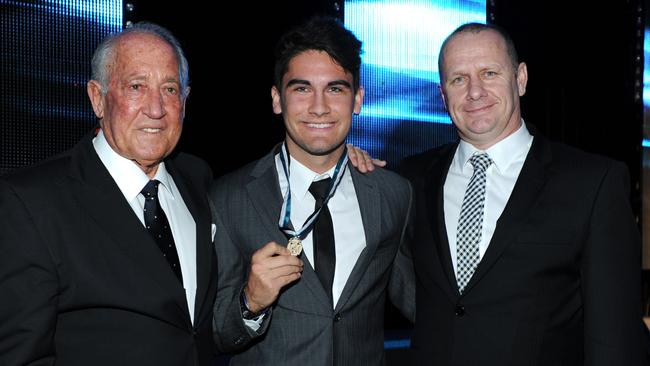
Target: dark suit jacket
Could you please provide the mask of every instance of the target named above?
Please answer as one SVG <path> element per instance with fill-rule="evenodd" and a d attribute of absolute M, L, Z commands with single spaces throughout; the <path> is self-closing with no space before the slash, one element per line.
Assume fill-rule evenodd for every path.
<path fill-rule="evenodd" d="M 407 254 L 399 250 L 409 213 L 411 194 L 408 182 L 395 174 L 381 169 L 365 175 L 360 174 L 353 168 L 349 168 L 359 203 L 366 239 L 366 247 L 361 253 L 334 309 L 314 271 L 303 253 L 304 269 L 301 279 L 283 290 L 262 328 L 256 334 L 244 325 L 240 308 L 240 292 L 246 280 L 252 254 L 271 240 L 284 245 L 288 240 L 277 227 L 282 201 L 273 152 L 263 158 L 218 181 L 210 192 L 216 209 L 217 234 L 215 242 L 219 256 L 219 287 L 215 309 L 215 339 L 223 351 L 241 352 L 233 357 L 232 365 L 378 365 L 383 363 L 383 324 L 385 299 L 387 292 L 395 304 L 409 317 L 414 317 L 414 287 L 412 266 Z"/>
<path fill-rule="evenodd" d="M 629 203 L 629 178 L 622 164 L 546 140 L 540 136 L 536 136 L 510 198 L 499 219 L 488 248 L 462 296 L 458 292 L 452 265 L 443 212 L 443 187 L 457 144 L 447 145 L 408 159 L 403 165 L 403 173 L 411 180 L 414 187 L 417 219 L 413 251 L 417 281 L 417 319 L 411 346 L 414 365 L 502 366 L 507 365 L 646 365 L 642 344 L 644 337 L 640 308 L 640 240 Z"/>
<path fill-rule="evenodd" d="M 93 149 L 90 134 L 71 150 L 46 162 L 0 179 L 0 323 L 0 364 L 4 366 L 24 365 L 91 366 L 143 365 L 160 366 L 207 365 L 213 353 L 211 327 L 212 307 L 216 285 L 216 260 L 211 241 L 211 221 L 206 189 L 212 178 L 208 166 L 197 158 L 182 153 L 167 159 L 166 165 L 197 225 L 197 288 L 194 326 L 190 319 L 184 290 L 154 242 L 133 211 Z"/>

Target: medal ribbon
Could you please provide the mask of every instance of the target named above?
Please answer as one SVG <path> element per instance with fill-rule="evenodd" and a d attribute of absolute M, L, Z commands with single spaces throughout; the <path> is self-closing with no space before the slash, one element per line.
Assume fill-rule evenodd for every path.
<path fill-rule="evenodd" d="M 333 173 L 332 182 L 331 186 L 322 206 L 313 212 L 305 221 L 300 229 L 295 231 L 290 219 L 291 211 L 291 192 L 289 176 L 289 152 L 284 142 L 280 152 L 280 158 L 287 183 L 287 190 L 284 196 L 284 201 L 280 215 L 279 224 L 280 229 L 289 237 L 298 237 L 301 241 L 306 237 L 313 227 L 313 225 L 321 211 L 322 207 L 326 205 L 329 200 L 334 194 L 344 174 L 348 159 L 347 150 L 345 146 L 343 152 L 338 162 Z"/>

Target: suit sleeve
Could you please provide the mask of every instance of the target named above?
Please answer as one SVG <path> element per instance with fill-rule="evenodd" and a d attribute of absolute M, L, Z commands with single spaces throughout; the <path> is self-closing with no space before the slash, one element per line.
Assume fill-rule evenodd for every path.
<path fill-rule="evenodd" d="M 210 197 L 213 203 L 212 207 L 216 228 L 215 247 L 218 263 L 218 287 L 214 306 L 213 329 L 215 342 L 220 351 L 229 353 L 241 351 L 248 347 L 254 339 L 264 334 L 268 326 L 272 311 L 266 314 L 257 332 L 246 326 L 241 311 L 240 294 L 246 282 L 248 270 L 248 260 L 245 260 L 240 250 L 229 234 L 229 229 L 223 216 L 225 209 L 225 202 L 219 199 L 219 190 L 224 188 L 213 187 Z"/>
<path fill-rule="evenodd" d="M 585 365 L 648 365 L 643 345 L 645 338 L 641 312 L 640 283 L 640 239 L 629 202 L 629 179 L 626 168 L 622 164 L 614 163 L 606 173 L 602 181 L 593 206 L 581 270 L 584 311 L 584 339 Z"/>
<path fill-rule="evenodd" d="M 2 299 L 0 303 L 0 365 L 12 366 L 23 365 L 42 366 L 55 364 L 54 332 L 57 318 L 58 280 L 55 264 L 44 240 L 39 234 L 38 227 L 29 211 L 19 196 L 4 182 L 0 182 L 0 292 Z"/>
<path fill-rule="evenodd" d="M 408 202 L 401 236 L 400 245 L 392 269 L 388 290 L 391 301 L 409 321 L 415 322 L 415 276 L 411 251 L 413 227 L 414 220 L 413 215 L 413 205 L 411 184 L 408 184 Z"/>

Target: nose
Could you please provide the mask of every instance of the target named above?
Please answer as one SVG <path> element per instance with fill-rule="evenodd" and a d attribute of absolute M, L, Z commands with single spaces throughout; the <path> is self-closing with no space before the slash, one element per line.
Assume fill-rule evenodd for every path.
<path fill-rule="evenodd" d="M 150 90 L 147 94 L 143 111 L 147 116 L 153 119 L 160 119 L 166 115 L 166 113 L 163 96 L 160 90 Z"/>
<path fill-rule="evenodd" d="M 330 112 L 330 109 L 324 92 L 315 92 L 312 97 L 310 103 L 308 110 L 309 113 L 317 116 L 321 116 L 326 114 Z"/>
<path fill-rule="evenodd" d="M 482 97 L 486 95 L 486 91 L 483 84 L 483 80 L 479 78 L 470 78 L 468 87 L 468 91 L 467 100 L 478 100 Z"/>

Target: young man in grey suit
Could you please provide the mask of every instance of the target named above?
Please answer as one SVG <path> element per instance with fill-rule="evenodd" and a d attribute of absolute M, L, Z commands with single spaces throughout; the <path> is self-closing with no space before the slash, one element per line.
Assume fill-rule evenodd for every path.
<path fill-rule="evenodd" d="M 337 21 L 329 18 L 316 18 L 285 35 L 277 45 L 275 83 L 271 91 L 274 112 L 283 115 L 286 131 L 286 140 L 263 158 L 217 181 L 211 191 L 217 227 L 216 248 L 218 254 L 219 282 L 214 321 L 215 339 L 222 350 L 235 353 L 231 362 L 235 365 L 383 365 L 383 323 L 386 293 L 408 318 L 414 319 L 414 286 L 410 259 L 402 242 L 410 212 L 411 192 L 407 182 L 395 174 L 381 169 L 363 175 L 347 165 L 345 140 L 351 125 L 352 115 L 360 112 L 364 91 L 359 84 L 361 42 Z"/>

